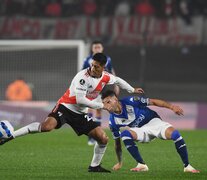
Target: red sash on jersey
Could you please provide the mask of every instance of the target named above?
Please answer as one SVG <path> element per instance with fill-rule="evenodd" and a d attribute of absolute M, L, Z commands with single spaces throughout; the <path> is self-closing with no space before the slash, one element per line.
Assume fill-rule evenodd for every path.
<path fill-rule="evenodd" d="M 68 89 L 64 94 L 58 101 L 59 105 L 61 103 L 73 104 L 76 104 L 76 97 L 74 96 L 70 96 L 70 89 Z"/>
<path fill-rule="evenodd" d="M 98 94 L 102 91 L 105 86 L 109 81 L 110 80 L 110 76 L 108 74 L 104 74 L 104 75 L 96 87 L 93 92 L 90 93 L 92 94 L 96 94 L 97 93 Z M 87 96 L 86 95 L 87 99 L 92 100 L 96 98 L 97 96 L 97 95 L 94 97 Z"/>
<path fill-rule="evenodd" d="M 70 89 L 68 89 L 64 94 L 58 101 L 57 103 L 59 104 L 63 103 L 70 104 L 77 104 L 76 100 L 76 96 L 70 96 Z M 94 90 L 91 94 L 95 93 L 96 91 L 97 93 L 98 94 L 99 94 L 107 83 L 109 82 L 110 78 L 111 77 L 107 74 L 104 74 L 104 75 Z M 96 98 L 97 96 L 95 97 L 85 97 L 88 98 L 90 100 L 92 100 Z"/>

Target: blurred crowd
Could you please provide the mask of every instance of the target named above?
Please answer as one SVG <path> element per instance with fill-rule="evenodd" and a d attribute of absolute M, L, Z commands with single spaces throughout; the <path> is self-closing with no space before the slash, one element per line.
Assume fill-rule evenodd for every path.
<path fill-rule="evenodd" d="M 7 16 L 22 15 L 26 16 L 39 17 L 67 17 L 83 15 L 96 17 L 103 16 L 119 16 L 142 15 L 154 15 L 163 18 L 177 16 L 181 16 L 187 19 L 192 16 L 201 14 L 206 16 L 207 12 L 207 0 L 4 0 L 0 2 L 0 15 Z"/>

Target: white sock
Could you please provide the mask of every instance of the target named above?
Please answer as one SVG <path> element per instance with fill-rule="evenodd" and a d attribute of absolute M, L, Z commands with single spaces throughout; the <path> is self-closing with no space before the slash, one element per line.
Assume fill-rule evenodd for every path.
<path fill-rule="evenodd" d="M 27 134 L 32 133 L 41 132 L 40 127 L 41 127 L 39 122 L 35 122 L 33 123 L 32 123 L 15 131 L 14 134 L 14 138 L 21 136 L 23 136 Z"/>
<path fill-rule="evenodd" d="M 96 142 L 95 146 L 94 147 L 94 153 L 93 158 L 91 164 L 92 168 L 93 167 L 100 165 L 102 159 L 107 147 L 106 145 L 100 145 Z"/>

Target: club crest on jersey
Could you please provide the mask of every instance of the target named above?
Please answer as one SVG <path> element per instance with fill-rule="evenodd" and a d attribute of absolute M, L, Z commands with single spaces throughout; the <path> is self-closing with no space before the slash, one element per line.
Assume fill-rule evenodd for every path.
<path fill-rule="evenodd" d="M 83 79 L 82 79 L 78 82 L 82 85 L 86 84 L 85 83 L 85 80 Z"/>
<path fill-rule="evenodd" d="M 136 97 L 133 97 L 134 102 L 135 101 L 139 101 L 140 98 L 138 96 L 134 96 Z"/>

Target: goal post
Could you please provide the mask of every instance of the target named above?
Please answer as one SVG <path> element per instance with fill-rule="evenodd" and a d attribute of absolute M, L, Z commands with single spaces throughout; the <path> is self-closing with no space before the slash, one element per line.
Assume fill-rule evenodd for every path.
<path fill-rule="evenodd" d="M 87 46 L 83 40 L 0 40 L 0 69 L 1 73 L 0 80 L 1 85 L 0 90 L 0 97 L 3 101 L 5 98 L 5 94 L 6 88 L 10 82 L 14 80 L 19 77 L 23 77 L 26 81 L 34 85 L 34 91 L 33 89 L 35 100 L 44 100 L 55 101 L 66 89 L 74 76 L 82 67 L 83 61 L 87 54 Z"/>
<path fill-rule="evenodd" d="M 84 59 L 87 54 L 87 50 L 85 42 L 82 40 L 0 40 L 0 51 L 5 50 L 9 50 L 14 49 L 15 46 L 17 51 L 19 46 L 19 49 L 21 49 L 21 47 L 27 48 L 31 47 L 35 49 L 44 48 L 54 47 L 58 48 L 62 47 L 75 48 L 77 47 L 78 48 L 77 61 L 77 71 L 78 71 L 82 68 L 82 64 Z"/>

